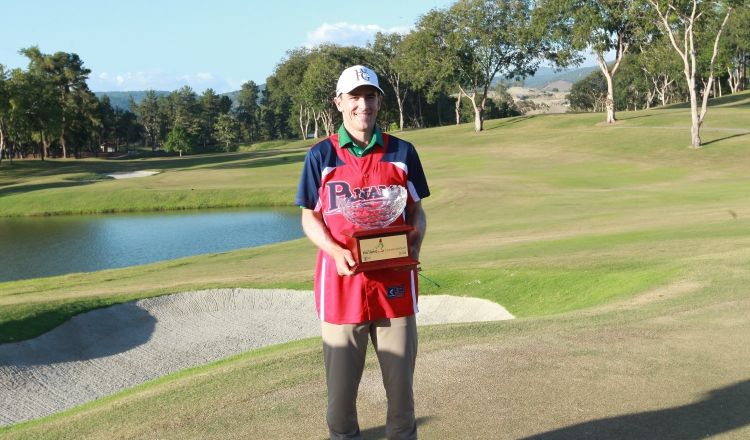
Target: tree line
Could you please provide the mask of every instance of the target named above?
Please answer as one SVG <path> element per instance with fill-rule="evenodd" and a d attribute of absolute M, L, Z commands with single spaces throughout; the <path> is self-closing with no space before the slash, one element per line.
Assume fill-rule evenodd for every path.
<path fill-rule="evenodd" d="M 436 8 L 421 16 L 410 33 L 378 33 L 365 48 L 327 44 L 289 49 L 267 79 L 264 91 L 252 81 L 242 85 L 236 104 L 210 89 L 199 95 L 187 86 L 163 96 L 149 90 L 139 103 L 131 99 L 128 109 L 113 108 L 107 96 L 97 99 L 85 83 L 90 72 L 77 55 L 60 52 L 48 56 L 35 47 L 20 50 L 29 60 L 29 69 L 6 71 L 0 65 L 0 160 L 33 154 L 39 157 L 67 157 L 113 144 L 116 150 L 136 142 L 154 149 L 184 152 L 230 150 L 239 143 L 273 139 L 317 137 L 333 133 L 342 121 L 332 102 L 337 77 L 344 68 L 356 64 L 367 64 L 377 72 L 385 95 L 378 121 L 385 130 L 400 130 L 474 121 L 474 131 L 482 131 L 484 119 L 516 115 L 522 112 L 504 90 L 503 83 L 517 81 L 534 74 L 543 61 L 562 69 L 580 65 L 587 53 L 595 53 L 601 71 L 576 85 L 570 95 L 571 103 L 576 109 L 606 111 L 606 122 L 615 123 L 617 109 L 642 108 L 678 100 L 690 101 L 693 122 L 692 146 L 701 146 L 699 130 L 706 113 L 707 98 L 727 88 L 732 94 L 747 87 L 750 17 L 747 0 L 460 0 L 444 8 Z M 615 62 L 605 62 L 605 55 L 614 52 Z"/>
<path fill-rule="evenodd" d="M 691 93 L 686 74 L 686 65 L 682 55 L 674 47 L 669 34 L 655 28 L 645 42 L 628 51 L 627 56 L 623 57 L 616 76 L 612 78 L 612 99 L 616 110 L 635 110 L 673 103 L 691 101 Z M 750 60 L 750 8 L 744 7 L 736 10 L 730 15 L 724 27 L 721 38 L 717 42 L 716 37 L 726 16 L 725 11 L 719 8 L 707 11 L 710 19 L 700 23 L 700 31 L 693 37 L 696 55 L 696 90 L 699 95 L 718 97 L 748 89 L 747 71 Z M 601 70 L 592 73 L 586 78 L 574 84 L 569 97 L 571 107 L 577 111 L 606 111 L 610 84 Z M 708 80 L 711 75 L 711 59 L 715 44 L 717 44 L 716 56 L 713 62 L 714 79 L 709 88 Z"/>

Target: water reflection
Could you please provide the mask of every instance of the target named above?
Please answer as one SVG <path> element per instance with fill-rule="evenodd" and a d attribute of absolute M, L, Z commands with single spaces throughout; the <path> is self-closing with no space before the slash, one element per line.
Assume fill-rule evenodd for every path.
<path fill-rule="evenodd" d="M 189 211 L 125 214 L 19 218 L 0 219 L 0 282 L 34 278 L 131 266 L 201 254 L 220 252 L 281 242 L 302 237 L 299 209 L 293 207 L 269 210 L 253 210 Z"/>

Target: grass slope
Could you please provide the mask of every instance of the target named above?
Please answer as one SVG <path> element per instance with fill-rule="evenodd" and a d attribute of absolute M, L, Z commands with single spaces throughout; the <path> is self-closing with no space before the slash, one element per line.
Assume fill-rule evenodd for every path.
<path fill-rule="evenodd" d="M 747 176 L 750 93 L 714 101 L 702 134 L 706 147 L 690 150 L 689 115 L 681 106 L 618 114 L 623 124 L 601 128 L 602 115 L 549 115 L 488 121 L 484 132 L 475 135 L 467 125 L 403 133 L 417 145 L 434 194 L 423 202 L 430 224 L 422 255 L 426 275 L 443 286 L 439 289 L 422 282 L 422 292 L 484 297 L 500 303 L 522 319 L 514 322 L 421 328 L 417 388 L 420 433 L 426 438 L 582 438 L 748 438 L 750 379 L 747 368 L 750 301 L 746 287 L 750 281 L 750 200 Z M 318 340 L 310 340 L 248 353 L 211 365 L 186 371 L 53 417 L 0 430 L 5 438 L 257 438 L 324 438 L 325 391 Z M 0 284 L 0 334 L 26 338 L 80 310 L 126 300 L 195 288 L 229 286 L 310 288 L 315 250 L 304 239 L 277 245 L 95 273 Z M 157 168 L 152 160 L 137 164 L 145 169 L 162 168 L 165 185 L 187 172 L 195 185 L 219 187 L 229 171 L 248 194 L 267 184 L 255 174 L 262 174 L 283 191 L 294 191 L 304 146 L 289 145 L 262 158 L 246 152 Z M 364 438 L 384 438 L 382 397 L 375 358 L 370 355 L 360 395 Z M 14 185 L 53 185 L 64 174 L 54 170 L 43 176 L 16 176 Z M 44 187 L 37 195 L 15 192 L 17 202 L 63 189 Z M 133 183 L 107 181 L 91 185 L 112 185 L 111 192 Z M 269 167 L 246 165 L 269 159 Z"/>

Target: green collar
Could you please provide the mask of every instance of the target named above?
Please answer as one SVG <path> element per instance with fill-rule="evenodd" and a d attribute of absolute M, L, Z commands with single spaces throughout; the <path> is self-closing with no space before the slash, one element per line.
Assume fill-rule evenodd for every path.
<path fill-rule="evenodd" d="M 370 152 L 376 145 L 385 146 L 383 136 L 380 129 L 376 124 L 374 131 L 373 136 L 368 146 L 364 149 L 361 148 L 356 144 L 352 140 L 345 128 L 343 124 L 342 124 L 338 132 L 339 144 L 340 148 L 348 148 L 351 153 L 358 157 L 362 157 Z"/>

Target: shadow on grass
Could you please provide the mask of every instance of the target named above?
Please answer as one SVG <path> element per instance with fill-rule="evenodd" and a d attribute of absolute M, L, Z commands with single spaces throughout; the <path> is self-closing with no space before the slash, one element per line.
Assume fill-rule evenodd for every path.
<path fill-rule="evenodd" d="M 709 99 L 708 103 L 708 107 L 714 107 L 719 106 L 727 108 L 750 108 L 750 93 L 739 93 L 716 98 Z M 690 101 L 681 103 L 671 104 L 664 106 L 651 107 L 656 110 L 685 109 L 691 109 Z M 703 101 L 699 101 L 698 108 L 700 109 Z"/>
<path fill-rule="evenodd" d="M 718 142 L 738 137 L 747 136 L 748 134 L 749 133 L 745 133 L 741 134 L 737 134 L 725 137 L 712 140 L 707 142 L 703 142 L 702 145 L 703 146 L 709 145 Z"/>
<path fill-rule="evenodd" d="M 380 425 L 382 426 L 375 427 L 361 431 L 361 436 L 362 440 L 379 440 L 387 438 L 386 433 L 386 429 L 385 425 Z M 430 421 L 433 417 L 421 417 L 417 418 L 417 427 L 421 426 L 419 425 L 425 424 Z"/>
<path fill-rule="evenodd" d="M 214 169 L 247 169 L 269 167 L 286 164 L 300 163 L 304 162 L 306 151 L 294 152 L 285 151 L 285 152 L 266 153 L 260 152 L 255 152 L 256 154 L 255 158 L 239 162 L 229 163 L 207 167 L 205 168 Z"/>
<path fill-rule="evenodd" d="M 687 440 L 700 439 L 728 432 L 750 424 L 750 379 L 723 388 L 711 391 L 703 400 L 692 404 L 666 409 L 625 415 L 587 422 L 524 438 L 524 440 L 599 439 L 646 439 Z"/>
<path fill-rule="evenodd" d="M 298 151 L 291 149 L 269 149 L 244 152 L 224 153 L 166 158 L 147 161 L 149 167 L 167 170 L 174 169 L 187 169 L 195 167 L 210 169 L 256 168 L 276 165 L 290 161 L 289 156 L 296 157 L 301 155 L 300 161 L 304 160 L 306 150 Z M 121 167 L 122 171 L 148 169 L 142 163 L 137 165 L 131 162 L 128 167 Z"/>
<path fill-rule="evenodd" d="M 485 131 L 489 131 L 509 126 L 513 125 L 533 119 L 537 115 L 529 115 L 527 116 L 522 116 L 511 118 L 504 118 L 499 120 L 499 123 L 495 123 L 493 122 L 493 126 L 489 128 L 485 128 Z"/>
<path fill-rule="evenodd" d="M 618 119 L 624 121 L 637 119 L 644 118 L 649 118 L 653 116 L 654 115 L 648 114 L 645 114 L 641 115 L 635 116 L 631 116 L 620 118 Z"/>
<path fill-rule="evenodd" d="M 41 184 L 23 185 L 14 186 L 12 187 L 0 188 L 0 197 L 13 195 L 16 194 L 27 193 L 39 190 L 62 188 L 67 188 L 77 186 L 90 185 L 88 184 L 97 183 L 93 181 L 89 181 L 79 182 L 72 181 L 68 182 L 57 182 Z"/>

